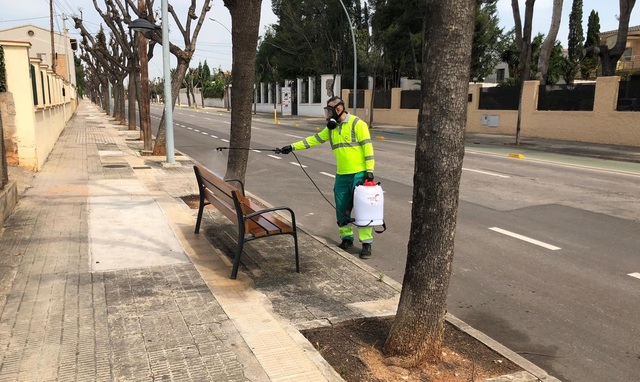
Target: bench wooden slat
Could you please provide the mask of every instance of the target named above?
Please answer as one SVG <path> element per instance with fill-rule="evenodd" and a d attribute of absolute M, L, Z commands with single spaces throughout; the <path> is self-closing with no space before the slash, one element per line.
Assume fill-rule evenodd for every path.
<path fill-rule="evenodd" d="M 241 182 L 237 181 L 242 186 L 240 190 L 197 163 L 194 167 L 201 198 L 196 224 L 195 233 L 198 233 L 205 204 L 211 204 L 239 227 L 238 247 L 233 266 L 231 278 L 235 280 L 244 243 L 253 239 L 282 234 L 289 234 L 294 236 L 296 269 L 299 273 L 299 262 L 297 236 L 295 224 L 295 216 L 292 210 L 286 207 L 277 207 L 265 210 L 243 195 L 243 186 Z M 288 210 L 291 216 L 292 223 L 290 224 L 280 219 L 271 212 L 278 210 Z M 240 214 L 236 210 L 236 206 L 240 209 Z M 246 216 L 256 213 L 258 214 L 250 217 Z"/>

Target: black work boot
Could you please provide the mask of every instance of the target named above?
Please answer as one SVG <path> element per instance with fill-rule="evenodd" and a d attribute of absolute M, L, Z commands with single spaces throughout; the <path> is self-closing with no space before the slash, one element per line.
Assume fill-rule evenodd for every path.
<path fill-rule="evenodd" d="M 346 250 L 352 247 L 353 245 L 353 240 L 343 239 L 341 243 L 337 246 L 343 250 Z"/>
<path fill-rule="evenodd" d="M 362 249 L 359 257 L 363 259 L 367 259 L 371 257 L 372 255 L 371 244 L 365 243 L 362 244 Z"/>

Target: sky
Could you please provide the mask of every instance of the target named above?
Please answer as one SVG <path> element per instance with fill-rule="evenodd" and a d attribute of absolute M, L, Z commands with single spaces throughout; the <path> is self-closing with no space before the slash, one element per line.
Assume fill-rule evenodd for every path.
<path fill-rule="evenodd" d="M 231 36 L 229 31 L 232 27 L 231 18 L 228 11 L 223 4 L 223 0 L 212 0 L 212 6 L 207 16 L 217 21 L 206 20 L 198 38 L 197 47 L 191 66 L 195 66 L 206 60 L 211 69 L 230 70 L 232 61 L 231 52 Z M 49 2 L 42 0 L 2 0 L 2 10 L 0 14 L 0 29 L 28 24 L 32 24 L 49 29 Z M 102 20 L 94 8 L 91 0 L 53 0 L 55 15 L 54 28 L 58 33 L 63 31 L 62 15 L 79 15 L 81 9 L 86 28 L 92 32 L 97 32 Z M 583 0 L 583 29 L 586 35 L 588 17 L 592 9 L 598 11 L 600 19 L 601 32 L 618 29 L 617 16 L 619 12 L 618 2 L 613 0 Z M 533 28 L 534 36 L 538 33 L 548 33 L 551 17 L 553 0 L 537 0 L 534 7 Z M 510 0 L 498 0 L 499 25 L 509 31 L 514 25 Z M 271 0 L 262 0 L 260 35 L 264 35 L 267 25 L 277 23 L 277 19 L 271 10 Z M 568 20 L 573 0 L 564 0 L 561 25 L 557 38 L 566 47 L 568 31 Z M 157 45 L 154 57 L 150 62 L 149 71 L 151 78 L 162 76 L 161 46 Z M 184 17 L 188 2 L 184 0 L 171 0 L 178 15 Z M 630 26 L 640 25 L 640 5 L 636 5 L 631 15 Z M 70 36 L 79 38 L 79 34 L 73 27 L 73 22 L 70 18 L 66 23 Z M 172 42 L 179 45 L 182 39 L 179 33 L 171 32 L 170 37 Z M 524 11 L 524 0 L 520 0 L 521 13 Z M 177 30 L 171 19 L 170 30 Z M 97 0 L 98 5 L 104 5 L 104 0 Z M 160 6 L 160 0 L 155 0 L 158 10 Z M 172 56 L 172 66 L 176 65 Z M 199 6 L 203 1 L 196 1 Z"/>

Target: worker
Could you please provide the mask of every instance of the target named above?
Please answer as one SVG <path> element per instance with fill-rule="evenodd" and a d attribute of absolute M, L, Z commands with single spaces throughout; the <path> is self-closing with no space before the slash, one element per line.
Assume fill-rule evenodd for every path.
<path fill-rule="evenodd" d="M 282 147 L 279 151 L 284 154 L 314 147 L 326 142 L 330 142 L 336 161 L 336 173 L 334 187 L 334 195 L 336 207 L 336 215 L 341 241 L 339 248 L 346 250 L 353 246 L 354 238 L 351 215 L 351 211 L 353 207 L 353 195 L 356 185 L 364 183 L 365 179 L 373 181 L 374 161 L 374 152 L 368 125 L 358 117 L 347 112 L 343 100 L 335 95 L 329 99 L 325 108 L 326 127 L 316 134 L 289 145 Z M 358 227 L 358 238 L 362 246 L 359 258 L 365 259 L 370 258 L 372 254 L 373 228 L 369 227 Z"/>

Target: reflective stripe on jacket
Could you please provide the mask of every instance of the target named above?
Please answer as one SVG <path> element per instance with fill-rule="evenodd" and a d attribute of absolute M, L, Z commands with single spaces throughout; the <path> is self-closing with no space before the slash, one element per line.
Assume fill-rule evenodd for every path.
<path fill-rule="evenodd" d="M 374 171 L 374 153 L 371 139 L 369 129 L 366 123 L 355 116 L 349 114 L 348 118 L 334 129 L 330 130 L 326 127 L 315 135 L 310 136 L 292 144 L 295 151 L 308 149 L 329 141 L 336 159 L 336 164 L 337 168 L 336 173 L 340 175 L 348 174 L 352 174 L 364 171 Z"/>

